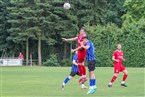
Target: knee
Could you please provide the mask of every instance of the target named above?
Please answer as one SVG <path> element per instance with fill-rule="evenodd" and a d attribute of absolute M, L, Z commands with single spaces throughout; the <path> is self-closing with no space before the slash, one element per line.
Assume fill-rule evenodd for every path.
<path fill-rule="evenodd" d="M 124 74 L 128 75 L 128 71 L 126 70 L 125 69 Z"/>
<path fill-rule="evenodd" d="M 128 72 L 126 70 L 125 74 L 128 75 Z"/>
<path fill-rule="evenodd" d="M 118 73 L 115 73 L 114 76 L 118 77 Z"/>
<path fill-rule="evenodd" d="M 74 77 L 70 76 L 67 78 L 71 79 Z"/>

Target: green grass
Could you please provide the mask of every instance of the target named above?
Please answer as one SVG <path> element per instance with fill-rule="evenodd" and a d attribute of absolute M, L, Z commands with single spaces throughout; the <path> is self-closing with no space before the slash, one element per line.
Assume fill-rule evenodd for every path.
<path fill-rule="evenodd" d="M 107 87 L 108 84 L 113 74 L 113 68 L 111 67 L 98 67 L 95 72 L 95 73 L 97 80 L 97 84 L 98 90 L 92 95 L 86 95 L 86 93 L 88 89 L 85 90 L 81 89 L 77 82 L 79 77 L 77 76 L 67 84 L 64 91 L 60 90 L 60 85 L 67 76 L 69 75 L 70 71 L 70 67 L 0 67 L 1 78 L 0 81 L 1 82 L 0 87 L 1 92 L 0 93 L 1 97 L 145 97 L 144 91 L 145 83 L 144 76 L 145 70 L 144 68 L 127 68 L 128 72 L 129 72 L 129 76 L 127 80 L 128 87 L 126 88 L 121 87 L 120 84 L 122 77 L 123 73 L 120 73 L 117 79 L 114 83 L 112 88 L 111 89 Z M 89 86 L 89 82 L 86 82 L 86 85 Z"/>

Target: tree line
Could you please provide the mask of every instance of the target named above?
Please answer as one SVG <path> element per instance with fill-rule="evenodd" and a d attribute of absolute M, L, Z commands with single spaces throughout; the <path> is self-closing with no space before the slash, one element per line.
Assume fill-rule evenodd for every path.
<path fill-rule="evenodd" d="M 38 59 L 38 65 L 55 66 L 68 66 L 72 64 L 70 62 L 72 54 L 70 53 L 70 49 L 76 47 L 76 42 L 67 43 L 62 41 L 62 36 L 67 38 L 76 36 L 79 32 L 79 30 L 83 25 L 87 28 L 90 39 L 94 42 L 96 48 L 95 53 L 97 57 L 98 66 L 112 66 L 111 56 L 114 49 L 116 49 L 116 44 L 119 42 L 123 44 L 123 49 L 125 53 L 126 62 L 127 66 L 138 67 L 143 67 L 145 63 L 144 56 L 145 58 L 145 10 L 144 12 L 145 4 L 145 0 L 135 0 L 137 1 L 131 0 L 67 0 L 69 1 L 63 0 L 0 0 L 0 54 L 2 57 L 3 51 L 6 51 L 8 57 L 14 56 L 18 56 L 19 52 L 21 52 L 25 55 L 26 65 L 28 65 L 29 60 L 29 56 L 30 52 L 33 55 L 33 59 Z M 72 5 L 70 10 L 65 10 L 62 5 L 66 2 L 68 2 Z"/>

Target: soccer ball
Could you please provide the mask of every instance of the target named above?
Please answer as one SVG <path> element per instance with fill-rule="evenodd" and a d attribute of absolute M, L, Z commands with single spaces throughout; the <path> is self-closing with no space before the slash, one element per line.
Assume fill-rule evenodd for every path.
<path fill-rule="evenodd" d="M 68 3 L 64 3 L 63 7 L 65 8 L 63 9 L 70 9 L 71 7 L 72 6 Z"/>

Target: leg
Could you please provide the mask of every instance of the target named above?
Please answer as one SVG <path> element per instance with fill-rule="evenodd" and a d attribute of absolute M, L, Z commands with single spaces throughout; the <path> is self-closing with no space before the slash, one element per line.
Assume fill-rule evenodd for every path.
<path fill-rule="evenodd" d="M 82 67 L 81 63 L 78 63 L 78 65 L 79 75 L 81 78 L 82 74 Z"/>
<path fill-rule="evenodd" d="M 81 52 L 78 52 L 78 66 L 80 74 L 81 79 L 82 78 L 86 78 L 86 69 L 84 63 L 86 54 L 85 56 L 85 53 Z"/>
<path fill-rule="evenodd" d="M 81 62 L 82 66 L 82 71 L 83 77 L 86 77 L 86 69 L 84 63 L 84 58 L 82 64 Z"/>
<path fill-rule="evenodd" d="M 112 87 L 112 84 L 116 79 L 120 71 L 120 68 L 119 64 L 114 64 L 114 74 L 108 86 L 108 87 Z"/>
<path fill-rule="evenodd" d="M 66 78 L 61 86 L 61 87 L 63 91 L 65 86 L 69 81 L 69 79 L 70 81 L 73 77 L 74 76 L 70 76 Z"/>
<path fill-rule="evenodd" d="M 122 79 L 121 86 L 127 87 L 127 84 L 126 86 L 125 82 L 128 76 L 128 74 L 127 70 L 125 70 L 123 71 L 124 75 Z"/>
<path fill-rule="evenodd" d="M 93 94 L 96 90 L 97 89 L 96 84 L 96 80 L 95 76 L 94 71 L 90 71 L 89 73 L 90 79 L 90 87 L 88 92 L 86 93 L 89 94 Z"/>
<path fill-rule="evenodd" d="M 90 87 L 88 92 L 86 93 L 89 94 L 93 94 L 96 90 L 97 89 L 96 84 L 96 80 L 94 72 L 95 68 L 96 61 L 92 61 L 88 62 L 89 75 L 90 79 Z"/>
<path fill-rule="evenodd" d="M 111 80 L 108 86 L 108 87 L 112 87 L 112 84 L 116 79 L 118 75 L 118 73 L 114 73 L 114 75 Z"/>
<path fill-rule="evenodd" d="M 81 84 L 85 82 L 86 80 L 87 82 L 86 74 L 86 70 L 84 64 L 84 62 L 80 63 L 79 63 L 78 67 L 79 71 L 80 79 L 78 83 Z"/>
<path fill-rule="evenodd" d="M 65 86 L 69 81 L 70 80 L 79 72 L 77 72 L 71 71 L 70 76 L 67 77 L 64 81 L 61 86 L 61 88 L 63 91 Z"/>

